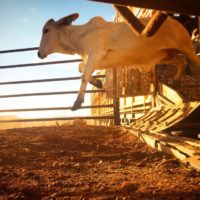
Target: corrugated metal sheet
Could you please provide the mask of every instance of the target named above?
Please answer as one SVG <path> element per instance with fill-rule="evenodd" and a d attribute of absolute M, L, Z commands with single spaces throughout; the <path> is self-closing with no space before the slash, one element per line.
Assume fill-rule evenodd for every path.
<path fill-rule="evenodd" d="M 148 95 L 150 92 L 151 78 L 151 74 L 149 73 L 141 73 L 137 68 L 133 67 L 122 67 L 117 69 L 117 97 L 122 97 L 139 96 Z M 106 86 L 105 86 L 107 97 L 112 97 L 113 95 L 113 71 L 112 69 L 108 69 L 107 71 L 106 69 Z"/>
<path fill-rule="evenodd" d="M 157 132 L 159 132 L 171 127 L 184 119 L 188 116 L 195 110 L 199 107 L 200 107 L 200 102 L 190 102 L 188 103 L 184 103 L 180 105 L 170 105 L 161 107 L 150 111 L 142 117 L 134 122 L 132 125 L 133 127 L 138 129 L 142 131 Z"/>

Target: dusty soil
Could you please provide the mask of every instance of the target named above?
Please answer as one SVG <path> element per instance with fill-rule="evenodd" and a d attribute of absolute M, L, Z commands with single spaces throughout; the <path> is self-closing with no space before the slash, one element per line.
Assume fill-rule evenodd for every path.
<path fill-rule="evenodd" d="M 97 127 L 75 122 L 71 125 L 18 129 L 14 129 L 0 132 L 0 199 L 26 199 L 24 200 L 51 199 L 200 199 L 200 173 L 182 166 L 177 160 L 154 150 L 141 143 L 138 139 L 117 127 Z"/>

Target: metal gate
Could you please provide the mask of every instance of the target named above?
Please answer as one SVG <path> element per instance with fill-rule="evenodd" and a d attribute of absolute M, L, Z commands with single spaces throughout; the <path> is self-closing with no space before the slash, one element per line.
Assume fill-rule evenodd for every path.
<path fill-rule="evenodd" d="M 73 120 L 77 118 L 81 119 L 94 120 L 112 120 L 114 125 L 119 125 L 120 122 L 119 117 L 119 106 L 118 101 L 114 95 L 112 104 L 100 105 L 91 105 L 83 106 L 79 109 L 100 108 L 104 108 L 113 107 L 113 115 L 95 116 L 88 116 L 64 117 L 44 118 L 40 118 L 12 119 L 0 120 L 0 123 L 23 122 L 51 121 L 68 120 Z M 59 64 L 80 62 L 82 59 L 74 59 L 72 60 L 67 60 L 47 62 L 31 63 L 22 64 L 8 65 L 0 66 L 0 71 L 7 69 L 27 67 L 42 66 L 52 65 Z M 35 96 L 65 95 L 72 94 L 77 94 L 78 90 L 76 91 L 60 91 L 48 92 L 26 93 L 4 95 L 0 95 L 0 101 L 4 98 L 32 97 Z M 81 76 L 76 77 L 54 78 L 48 79 L 26 80 L 18 81 L 0 82 L 0 86 L 8 85 L 27 84 L 62 81 L 71 81 L 81 79 Z M 67 110 L 71 110 L 71 107 L 53 107 L 25 108 L 21 108 L 15 109 L 11 108 L 7 109 L 0 109 L 0 113 L 23 112 L 52 111 L 63 110 L 63 111 Z M 15 49 L 0 51 L 0 54 L 11 53 L 19 52 L 32 51 L 38 50 L 38 47 L 34 47 L 32 48 Z M 86 93 L 103 93 L 106 91 L 103 89 L 93 90 L 86 90 Z M 105 78 L 104 74 L 103 75 L 95 76 L 97 78 Z"/>

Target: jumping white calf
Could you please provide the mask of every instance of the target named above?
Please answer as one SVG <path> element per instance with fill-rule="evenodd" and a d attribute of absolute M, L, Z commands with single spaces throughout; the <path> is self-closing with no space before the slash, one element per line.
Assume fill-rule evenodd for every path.
<path fill-rule="evenodd" d="M 125 66 L 135 66 L 142 71 L 152 71 L 155 65 L 161 63 L 171 63 L 177 65 L 177 72 L 175 76 L 175 81 L 179 81 L 183 72 L 185 65 L 185 61 L 188 60 L 200 70 L 200 61 L 195 52 L 191 41 L 189 35 L 184 27 L 178 22 L 169 17 L 167 19 L 153 37 L 136 36 L 127 26 L 124 22 L 108 22 L 100 17 L 94 17 L 87 23 L 83 25 L 72 25 L 72 22 L 78 18 L 79 14 L 75 13 L 68 16 L 64 17 L 57 21 L 51 19 L 44 25 L 43 32 L 39 49 L 38 56 L 42 59 L 48 55 L 57 52 L 65 54 L 79 54 L 84 61 L 79 66 L 80 71 L 83 73 L 82 77 L 82 81 L 78 96 L 71 110 L 76 110 L 80 108 L 82 103 L 84 100 L 85 91 L 88 81 L 99 88 L 102 86 L 100 81 L 91 76 L 96 69 L 101 69 Z M 144 19 L 143 21 L 144 25 L 146 23 Z"/>

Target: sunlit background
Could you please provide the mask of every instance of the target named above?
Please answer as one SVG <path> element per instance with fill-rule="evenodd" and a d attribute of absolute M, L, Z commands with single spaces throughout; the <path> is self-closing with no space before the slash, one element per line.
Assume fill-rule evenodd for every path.
<path fill-rule="evenodd" d="M 85 0 L 61 0 L 57 1 L 53 0 L 0 0 L 0 50 L 16 49 L 21 48 L 37 47 L 39 44 L 43 25 L 48 19 L 53 18 L 57 20 L 62 17 L 72 13 L 78 12 L 80 16 L 73 24 L 84 24 L 91 18 L 95 16 L 101 16 L 107 20 L 112 21 L 115 14 L 112 5 L 96 3 Z M 0 82 L 26 80 L 71 77 L 80 75 L 78 71 L 78 63 L 71 63 L 69 64 L 65 64 L 19 68 L 9 69 L 0 69 Z M 58 95 L 56 96 L 19 97 L 17 98 L 0 98 L 0 109 L 30 108 L 47 107 L 55 107 L 72 106 L 76 98 L 76 95 Z M 76 81 L 64 81 L 44 83 L 21 84 L 15 85 L 4 85 L 0 86 L 0 95 L 42 92 L 63 91 L 78 90 L 80 85 L 80 80 Z M 12 53 L 6 54 L 0 54 L 0 66 L 17 64 L 52 61 L 79 58 L 78 54 L 73 56 L 58 54 L 53 54 L 41 61 L 37 56 L 37 51 L 33 51 L 31 52 Z M 73 112 L 69 111 L 30 112 L 10 113 L 0 113 L 1 116 L 15 115 L 19 118 L 64 117 L 79 115 L 86 115 L 90 114 L 90 109 Z M 88 93 L 86 96 L 84 105 L 90 105 L 90 96 Z M 87 89 L 92 89 L 89 84 Z"/>

